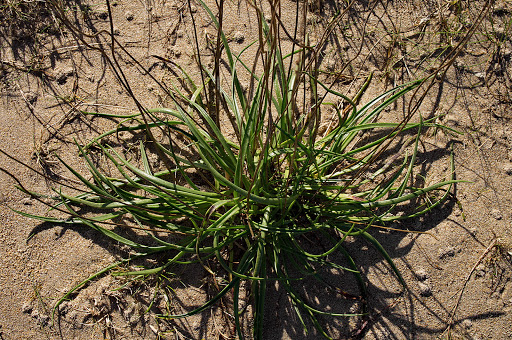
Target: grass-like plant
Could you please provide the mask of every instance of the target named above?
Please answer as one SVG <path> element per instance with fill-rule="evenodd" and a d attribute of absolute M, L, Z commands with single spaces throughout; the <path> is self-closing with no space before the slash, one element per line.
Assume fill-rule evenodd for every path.
<path fill-rule="evenodd" d="M 66 212 L 68 218 L 53 218 L 20 212 L 26 216 L 54 223 L 83 225 L 99 231 L 114 241 L 132 248 L 137 257 L 149 257 L 159 253 L 168 255 L 158 266 L 130 272 L 120 271 L 116 275 L 149 276 L 200 261 L 207 268 L 208 261 L 216 261 L 226 273 L 226 281 L 216 296 L 200 307 L 181 315 L 166 315 L 161 317 L 180 318 L 200 313 L 230 293 L 237 335 L 243 339 L 240 319 L 239 294 L 243 281 L 251 282 L 255 338 L 262 339 L 267 284 L 277 281 L 287 293 L 305 328 L 307 317 L 322 335 L 329 338 L 317 316 L 350 316 L 348 312 L 320 310 L 294 288 L 293 282 L 308 277 L 317 278 L 319 283 L 325 283 L 321 276 L 322 268 L 341 269 L 354 275 L 364 297 L 365 281 L 354 259 L 344 245 L 347 238 L 361 237 L 375 247 L 389 264 L 400 281 L 404 283 L 390 256 L 371 234 L 370 229 L 397 220 L 414 217 L 429 212 L 446 198 L 453 183 L 453 168 L 447 180 L 425 187 L 415 187 L 413 174 L 420 135 L 428 127 L 441 127 L 432 120 L 411 122 L 411 116 L 398 123 L 385 123 L 377 121 L 381 112 L 423 83 L 419 80 L 393 88 L 359 107 L 353 100 L 320 81 L 315 72 L 315 57 L 319 47 L 309 47 L 305 38 L 284 54 L 277 35 L 281 25 L 275 12 L 269 24 L 258 9 L 260 19 L 259 57 L 262 74 L 256 74 L 256 67 L 249 67 L 242 61 L 243 53 L 234 54 L 218 20 L 206 5 L 201 4 L 219 30 L 215 70 L 202 66 L 203 81 L 198 85 L 180 68 L 186 86 L 176 86 L 168 91 L 175 104 L 170 108 L 145 109 L 125 119 L 116 130 L 106 132 L 87 145 L 78 147 L 92 177 L 91 181 L 62 161 L 69 170 L 83 185 L 82 194 L 70 195 L 57 188 L 55 209 Z M 140 142 L 138 153 L 140 162 L 128 159 L 108 145 L 108 135 L 125 130 L 147 132 L 153 152 L 157 152 L 165 168 L 153 170 L 147 155 L 149 145 Z M 89 150 L 93 147 L 99 148 L 119 175 L 114 178 L 101 171 L 91 159 Z M 405 134 L 411 141 L 411 150 L 391 159 L 383 158 L 383 152 Z M 111 227 L 123 223 L 146 233 L 150 238 L 131 237 L 116 231 Z M 330 246 L 325 250 L 314 252 L 303 243 L 311 234 Z M 321 134 L 319 130 L 323 112 L 328 109 L 336 113 L 331 126 Z M 228 77 L 220 78 L 221 57 L 225 58 Z M 249 89 L 242 87 L 241 73 L 249 75 L 251 85 Z M 84 283 L 116 267 L 117 263 L 87 279 Z M 334 253 L 343 255 L 343 264 L 332 261 Z M 102 213 L 83 215 L 77 207 Z M 232 126 L 220 128 L 220 119 L 228 120 Z M 416 204 L 405 209 L 401 206 L 412 201 Z M 73 289 L 59 303 L 68 298 Z M 338 102 L 347 104 L 342 109 Z"/>

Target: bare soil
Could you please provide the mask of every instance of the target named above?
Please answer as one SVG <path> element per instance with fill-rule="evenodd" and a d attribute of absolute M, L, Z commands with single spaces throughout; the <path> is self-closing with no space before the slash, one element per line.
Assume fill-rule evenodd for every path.
<path fill-rule="evenodd" d="M 108 10 L 104 2 L 86 3 L 71 0 L 64 5 L 68 16 L 90 34 L 88 47 L 60 23 L 44 3 L 0 0 L 0 50 L 0 149 L 17 160 L 0 153 L 0 297 L 0 339 L 234 339 L 233 323 L 222 304 L 196 317 L 182 320 L 162 320 L 155 316 L 167 310 L 183 311 L 199 305 L 215 292 L 216 286 L 200 266 L 163 280 L 130 281 L 104 276 L 77 291 L 72 300 L 63 304 L 53 319 L 51 310 L 57 301 L 79 282 L 128 254 L 127 250 L 106 241 L 99 233 L 88 229 L 41 223 L 17 214 L 15 210 L 44 215 L 48 208 L 14 188 L 18 183 L 34 191 L 51 194 L 53 185 L 39 174 L 73 184 L 72 176 L 54 154 L 86 173 L 73 140 L 83 145 L 96 135 L 116 126 L 117 122 L 88 115 L 80 111 L 127 114 L 137 110 L 98 49 L 104 41 L 94 36 L 103 30 L 110 30 Z M 402 287 L 376 251 L 357 240 L 347 246 L 360 250 L 359 265 L 368 281 L 370 316 L 323 321 L 337 338 L 394 339 L 512 339 L 512 75 L 512 2 L 501 0 L 493 2 L 471 39 L 463 44 L 453 64 L 430 89 L 419 112 L 425 118 L 438 116 L 438 121 L 463 133 L 450 135 L 439 131 L 428 131 L 422 141 L 419 159 L 424 183 L 433 183 L 448 176 L 452 144 L 457 178 L 468 182 L 458 184 L 448 202 L 425 217 L 393 226 L 411 231 L 372 230 L 403 273 L 408 289 Z M 340 23 L 323 51 L 320 76 L 325 83 L 337 79 L 336 89 L 353 96 L 373 71 L 373 80 L 361 100 L 361 104 L 392 86 L 423 77 L 436 68 L 469 32 L 486 6 L 486 1 L 357 1 Z M 169 96 L 136 62 L 167 87 L 176 79 L 176 69 L 168 59 L 188 70 L 196 70 L 192 18 L 195 22 L 204 64 L 211 61 L 216 32 L 199 4 L 172 0 L 116 1 L 111 4 L 115 37 L 135 59 L 131 60 L 117 45 L 116 52 L 135 95 L 145 107 L 168 106 Z M 312 327 L 307 335 L 278 285 L 269 291 L 265 339 L 321 339 Z M 236 52 L 258 39 L 254 14 L 246 2 L 226 3 L 224 26 Z M 312 42 L 319 39 L 337 10 L 345 7 L 344 2 L 314 1 L 308 4 L 307 27 Z M 282 1 L 284 26 L 293 27 L 296 2 Z M 115 137 L 125 152 L 137 145 L 137 136 L 124 132 Z M 403 117 L 407 103 L 398 103 L 396 108 L 385 113 L 382 119 L 395 120 Z M 357 302 L 334 302 L 319 294 L 322 303 L 357 311 Z M 250 318 L 244 326 L 250 338 Z M 339 275 L 340 290 L 346 284 Z"/>

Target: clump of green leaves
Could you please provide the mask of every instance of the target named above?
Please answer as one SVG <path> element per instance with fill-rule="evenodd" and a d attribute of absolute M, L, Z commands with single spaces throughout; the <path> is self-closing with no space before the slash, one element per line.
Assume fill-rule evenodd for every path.
<path fill-rule="evenodd" d="M 364 238 L 379 251 L 403 284 L 400 274 L 382 245 L 370 234 L 369 229 L 396 220 L 414 217 L 429 212 L 447 197 L 454 178 L 425 187 L 411 185 L 421 131 L 429 126 L 441 127 L 431 120 L 412 123 L 410 115 L 400 123 L 383 123 L 377 121 L 381 112 L 423 83 L 419 80 L 389 90 L 360 107 L 351 99 L 320 81 L 315 75 L 315 56 L 321 46 L 309 47 L 306 37 L 285 53 L 278 42 L 280 25 L 275 12 L 269 24 L 258 9 L 260 36 L 258 43 L 263 74 L 257 74 L 242 61 L 244 51 L 234 55 L 215 15 L 203 2 L 203 7 L 219 30 L 217 54 L 214 71 L 202 65 L 203 81 L 198 85 L 180 68 L 188 89 L 176 86 L 168 91 L 174 103 L 172 108 L 142 109 L 139 115 L 132 116 L 115 130 L 104 133 L 86 146 L 77 146 L 92 175 L 92 181 L 63 162 L 86 188 L 80 195 L 70 195 L 58 189 L 56 208 L 71 215 L 63 219 L 21 214 L 49 222 L 84 225 L 99 231 L 114 241 L 132 248 L 138 257 L 149 257 L 158 253 L 171 254 L 156 267 L 117 274 L 144 277 L 199 262 L 205 264 L 213 260 L 223 268 L 228 279 L 216 296 L 199 308 L 180 315 L 164 315 L 170 318 L 180 318 L 200 313 L 228 294 L 233 294 L 233 313 L 238 337 L 243 338 L 240 322 L 239 293 L 243 282 L 250 282 L 253 305 L 255 338 L 262 339 L 267 284 L 277 281 L 290 298 L 301 321 L 308 317 L 320 334 L 329 338 L 317 316 L 349 316 L 351 313 L 320 310 L 294 288 L 293 282 L 306 277 L 317 277 L 322 284 L 321 268 L 341 269 L 354 275 L 364 296 L 365 283 L 356 263 L 344 244 L 348 237 Z M 165 168 L 153 170 L 147 155 L 148 146 L 141 142 L 138 152 L 140 163 L 126 158 L 105 142 L 98 142 L 121 130 L 145 131 Z M 398 156 L 399 161 L 385 163 L 380 156 L 403 133 L 412 135 L 411 153 Z M 89 150 L 93 146 L 99 148 L 119 174 L 116 178 L 105 175 L 91 160 Z M 129 237 L 112 229 L 122 219 L 151 236 L 146 244 L 135 236 Z M 320 135 L 321 112 L 327 108 L 336 113 L 331 127 Z M 330 246 L 325 250 L 314 252 L 304 246 L 304 240 L 312 235 Z M 242 71 L 250 76 L 251 90 L 244 89 L 239 75 Z M 219 71 L 221 57 L 225 57 L 228 79 L 221 79 Z M 91 217 L 78 213 L 77 206 L 102 212 Z M 413 200 L 417 204 L 399 215 L 396 208 Z M 232 124 L 227 131 L 218 124 L 223 116 Z M 429 193 L 440 190 L 439 198 L 419 199 Z M 330 256 L 335 253 L 343 255 L 343 263 L 333 262 Z M 327 95 L 337 100 L 326 101 Z M 344 109 L 337 102 L 346 103 Z M 139 122 L 130 126 L 129 121 Z"/>

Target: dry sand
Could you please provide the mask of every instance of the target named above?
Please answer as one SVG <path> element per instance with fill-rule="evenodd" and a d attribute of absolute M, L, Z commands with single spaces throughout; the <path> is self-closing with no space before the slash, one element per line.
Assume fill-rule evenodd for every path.
<path fill-rule="evenodd" d="M 450 141 L 454 141 L 454 157 L 457 178 L 470 181 L 457 185 L 456 196 L 424 219 L 403 223 L 400 227 L 428 233 L 408 233 L 374 230 L 374 234 L 382 243 L 403 273 L 409 290 L 404 291 L 384 262 L 374 250 L 356 242 L 350 246 L 360 248 L 360 266 L 368 280 L 370 315 L 365 319 L 354 319 L 329 326 L 338 338 L 349 338 L 360 331 L 364 339 L 431 339 L 447 337 L 448 324 L 453 323 L 452 336 L 462 339 L 512 339 L 512 214 L 512 125 L 511 96 L 512 59 L 511 2 L 497 1 L 482 24 L 446 75 L 429 93 L 421 110 L 424 116 L 443 115 L 440 121 L 465 133 L 458 136 L 438 135 L 425 137 L 421 147 L 420 161 L 428 182 L 441 181 L 448 171 Z M 14 188 L 16 183 L 9 173 L 31 190 L 50 193 L 50 184 L 31 170 L 0 154 L 0 249 L 0 339 L 148 339 L 161 337 L 167 339 L 231 339 L 233 329 L 226 326 L 221 308 L 186 321 L 164 322 L 155 318 L 155 308 L 144 314 L 154 290 L 154 282 L 133 283 L 120 290 L 112 291 L 123 283 L 107 276 L 80 290 L 73 301 L 65 304 L 61 317 L 51 321 L 51 310 L 56 300 L 77 283 L 124 255 L 124 250 L 105 242 L 98 233 L 85 229 L 42 224 L 19 215 L 8 208 L 44 215 L 45 207 Z M 83 46 L 70 34 L 34 33 L 16 42 L 15 31 L 3 27 L 0 46 L 0 149 L 35 169 L 71 183 L 71 176 L 51 153 L 55 152 L 73 166 L 84 170 L 72 139 L 83 141 L 115 124 L 80 114 L 76 109 L 116 113 L 133 112 L 134 106 L 99 53 Z M 442 1 L 360 1 L 345 22 L 344 32 L 325 49 L 325 69 L 335 72 L 359 49 L 361 31 L 368 19 L 366 40 L 362 53 L 345 73 L 355 81 L 339 84 L 341 90 L 351 94 L 372 70 L 376 75 L 362 102 L 394 84 L 399 84 L 428 69 L 442 51 L 440 47 L 457 43 L 457 34 L 434 34 L 443 30 L 455 30 L 465 23 L 469 28 L 482 8 L 483 2 L 455 2 L 463 8 L 459 12 Z M 118 0 L 112 8 L 117 37 L 144 66 L 150 68 L 159 81 L 169 84 L 171 76 L 164 64 L 152 55 L 171 59 L 185 67 L 193 68 L 190 12 L 185 2 L 159 0 L 138 2 Z M 265 339 L 321 339 L 313 330 L 306 336 L 291 309 L 285 308 L 286 296 L 277 291 L 270 294 Z M 255 25 L 244 2 L 227 4 L 226 31 L 238 51 L 256 38 Z M 122 61 L 135 93 L 144 105 L 151 107 L 167 105 L 167 95 L 138 70 L 133 62 L 124 57 Z M 201 303 L 209 292 L 191 285 L 201 285 L 202 272 L 199 267 L 196 274 L 186 273 L 177 289 L 175 304 L 190 305 Z M 326 1 L 322 10 L 308 14 L 308 25 L 314 40 L 329 19 L 333 4 Z M 90 21 L 97 29 L 108 28 L 105 5 L 98 3 L 91 6 Z M 205 46 L 207 36 L 216 33 L 197 4 L 192 8 Z M 392 30 L 393 21 L 396 41 L 384 32 Z M 295 3 L 284 2 L 288 15 Z M 399 117 L 402 112 L 387 112 L 388 117 Z M 284 15 L 285 24 L 291 25 L 293 18 Z"/>

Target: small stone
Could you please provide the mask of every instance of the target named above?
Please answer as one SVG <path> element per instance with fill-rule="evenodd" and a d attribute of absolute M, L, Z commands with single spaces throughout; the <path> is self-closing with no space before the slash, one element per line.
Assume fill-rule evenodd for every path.
<path fill-rule="evenodd" d="M 472 321 L 469 319 L 464 319 L 461 323 L 462 327 L 464 327 L 466 329 L 470 329 L 472 326 Z"/>
<path fill-rule="evenodd" d="M 336 60 L 334 58 L 330 58 L 326 63 L 326 69 L 331 72 L 334 72 L 336 69 Z"/>
<path fill-rule="evenodd" d="M 191 13 L 196 13 L 197 11 L 197 7 L 195 5 L 191 5 L 190 7 Z"/>
<path fill-rule="evenodd" d="M 465 64 L 462 62 L 458 60 L 455 60 L 453 64 L 454 67 L 458 69 L 462 69 L 461 70 L 465 68 Z"/>
<path fill-rule="evenodd" d="M 125 17 L 127 21 L 132 21 L 134 19 L 134 15 L 131 11 L 127 11 L 125 14 Z"/>
<path fill-rule="evenodd" d="M 500 211 L 501 210 L 496 209 L 492 209 L 490 213 L 490 214 L 493 218 L 497 220 L 501 220 L 502 219 L 502 215 Z"/>
<path fill-rule="evenodd" d="M 65 84 L 68 78 L 74 74 L 74 69 L 70 67 L 66 68 L 64 68 L 57 71 L 56 77 L 55 77 L 58 84 Z"/>
<path fill-rule="evenodd" d="M 247 83 L 241 83 L 240 85 L 241 89 L 244 94 L 246 93 L 250 85 Z"/>
<path fill-rule="evenodd" d="M 478 72 L 474 74 L 480 81 L 484 81 L 485 79 L 485 73 L 481 72 Z"/>
<path fill-rule="evenodd" d="M 22 307 L 22 312 L 27 314 L 32 312 L 33 308 L 32 304 L 29 302 L 25 302 Z"/>
<path fill-rule="evenodd" d="M 453 247 L 449 247 L 447 248 L 441 249 L 439 252 L 439 258 L 442 259 L 446 258 L 447 257 L 454 257 L 455 253 L 455 249 Z"/>
<path fill-rule="evenodd" d="M 26 92 L 24 94 L 25 99 L 28 103 L 33 104 L 37 101 L 38 96 L 37 93 L 30 91 Z"/>
<path fill-rule="evenodd" d="M 419 282 L 418 285 L 419 291 L 421 296 L 428 297 L 432 295 L 432 288 L 428 284 L 421 282 Z"/>
<path fill-rule="evenodd" d="M 101 7 L 97 7 L 94 11 L 94 14 L 100 19 L 104 20 L 108 19 L 108 9 L 105 7 L 107 6 L 99 6 Z"/>
<path fill-rule="evenodd" d="M 486 271 L 485 270 L 485 265 L 481 264 L 475 268 L 475 276 L 477 277 L 481 277 L 485 276 Z"/>
<path fill-rule="evenodd" d="M 241 42 L 242 44 L 245 38 L 244 34 L 240 31 L 236 31 L 233 36 L 234 41 L 240 44 Z"/>
<path fill-rule="evenodd" d="M 510 48 L 507 48 L 503 49 L 502 53 L 503 57 L 507 60 L 511 60 L 510 59 L 512 55 L 512 49 Z"/>
<path fill-rule="evenodd" d="M 485 276 L 485 271 L 483 270 L 476 270 L 475 272 L 475 276 L 477 277 L 481 277 Z"/>
<path fill-rule="evenodd" d="M 175 49 L 171 52 L 173 52 L 174 57 L 179 58 L 180 58 L 181 54 L 181 50 L 179 49 Z"/>
<path fill-rule="evenodd" d="M 27 197 L 28 198 L 23 198 L 21 201 L 22 204 L 25 205 L 32 205 L 32 201 L 31 199 Z"/>
<path fill-rule="evenodd" d="M 349 313 L 353 314 L 357 314 L 361 312 L 361 308 L 360 307 L 357 303 L 353 305 L 349 308 Z"/>
<path fill-rule="evenodd" d="M 417 280 L 421 281 L 425 281 L 429 277 L 427 272 L 423 269 L 418 269 L 420 270 L 416 271 L 415 275 L 417 279 Z"/>
<path fill-rule="evenodd" d="M 41 326 L 45 326 L 48 324 L 49 318 L 47 315 L 43 314 L 42 314 L 36 309 L 34 309 L 31 313 L 31 317 L 35 319 L 36 319 L 37 323 L 41 325 Z"/>
<path fill-rule="evenodd" d="M 40 314 L 37 319 L 37 321 L 40 325 L 44 327 L 44 326 L 48 325 L 49 321 L 49 316 L 42 314 Z"/>
<path fill-rule="evenodd" d="M 505 41 L 507 37 L 507 33 L 505 29 L 506 28 L 500 27 L 496 27 L 494 33 L 494 34 L 498 40 L 500 40 Z"/>
<path fill-rule="evenodd" d="M 510 163 L 503 165 L 503 169 L 507 175 L 512 175 L 512 164 Z"/>

